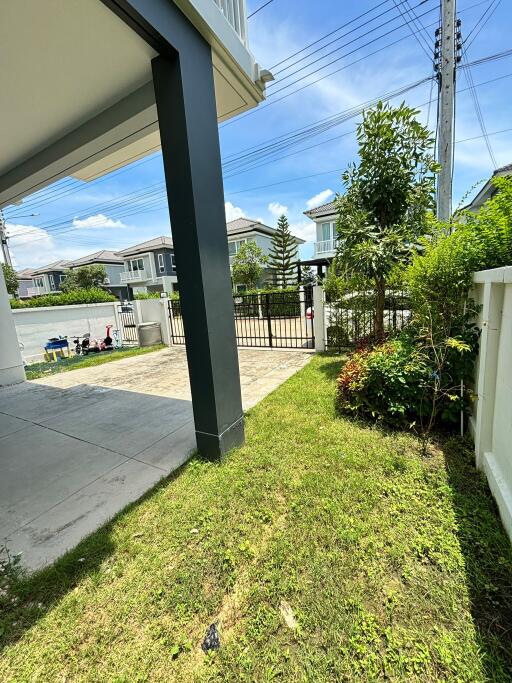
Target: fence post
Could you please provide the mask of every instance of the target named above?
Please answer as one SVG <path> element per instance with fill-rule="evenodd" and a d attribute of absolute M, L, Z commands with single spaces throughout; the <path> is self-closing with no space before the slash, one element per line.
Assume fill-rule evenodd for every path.
<path fill-rule="evenodd" d="M 305 320 L 306 312 L 305 290 L 303 285 L 299 285 L 299 296 L 300 310 L 300 314 L 301 320 Z"/>
<path fill-rule="evenodd" d="M 167 339 L 167 344 L 170 348 L 172 345 L 172 336 L 170 318 L 170 307 L 169 305 L 170 301 L 168 297 L 165 297 L 160 299 L 161 304 L 163 307 L 161 314 L 162 333 L 165 329 L 165 335 L 164 340 Z"/>
<path fill-rule="evenodd" d="M 271 349 L 273 347 L 272 334 L 271 318 L 269 294 L 267 294 L 269 293 L 265 294 L 266 302 L 267 316 L 267 322 L 269 341 L 269 345 Z"/>
<path fill-rule="evenodd" d="M 313 310 L 314 314 L 313 321 L 313 326 L 315 341 L 315 350 L 318 352 L 325 351 L 325 312 L 323 290 L 322 286 L 316 284 L 313 288 Z"/>

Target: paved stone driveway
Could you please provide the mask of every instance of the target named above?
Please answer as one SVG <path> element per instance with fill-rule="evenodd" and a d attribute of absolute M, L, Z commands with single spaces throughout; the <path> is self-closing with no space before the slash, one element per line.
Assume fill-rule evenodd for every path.
<path fill-rule="evenodd" d="M 29 568 L 38 568 L 57 558 L 184 462 L 195 447 L 194 430 L 185 349 L 176 347 L 103 365 L 61 374 L 0 390 L 0 547 L 5 541 L 12 552 L 23 552 L 23 564 Z M 310 354 L 302 351 L 282 351 L 239 349 L 239 357 L 244 410 L 250 408 L 309 361 Z"/>

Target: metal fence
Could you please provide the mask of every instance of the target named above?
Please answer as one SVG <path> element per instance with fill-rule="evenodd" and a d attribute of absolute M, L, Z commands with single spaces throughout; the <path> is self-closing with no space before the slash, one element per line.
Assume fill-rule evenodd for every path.
<path fill-rule="evenodd" d="M 122 304 L 118 308 L 118 315 L 121 329 L 120 332 L 122 341 L 126 343 L 134 343 L 138 342 L 138 339 L 136 325 L 134 312 L 131 306 L 127 306 Z"/>
<path fill-rule="evenodd" d="M 376 298 L 374 292 L 368 291 L 354 291 L 347 294 L 339 300 L 325 302 L 326 329 L 326 349 L 333 351 L 337 351 L 375 341 L 375 310 Z M 386 335 L 398 332 L 406 326 L 411 316 L 411 307 L 409 297 L 406 292 L 395 290 L 386 290 L 384 313 L 384 329 Z"/>
<path fill-rule="evenodd" d="M 314 336 L 312 314 L 312 288 L 304 288 L 304 290 L 249 294 L 238 294 L 234 296 L 234 314 L 237 345 L 242 347 L 308 349 L 314 349 Z M 177 344 L 185 344 L 185 338 L 180 300 L 172 300 L 168 301 L 172 343 Z"/>

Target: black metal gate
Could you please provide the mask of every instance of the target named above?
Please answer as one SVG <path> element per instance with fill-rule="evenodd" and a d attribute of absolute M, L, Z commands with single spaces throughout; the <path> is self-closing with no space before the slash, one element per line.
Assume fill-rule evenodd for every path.
<path fill-rule="evenodd" d="M 312 313 L 312 288 L 305 288 L 304 290 L 249 294 L 240 293 L 234 296 L 234 311 L 237 345 L 243 347 L 307 349 L 314 349 L 314 337 Z M 185 338 L 181 308 L 179 300 L 169 300 L 169 308 L 172 342 L 176 344 L 185 344 Z"/>
<path fill-rule="evenodd" d="M 121 329 L 120 331 L 122 342 L 133 343 L 138 341 L 134 312 L 132 307 L 121 304 L 118 308 L 118 315 Z"/>

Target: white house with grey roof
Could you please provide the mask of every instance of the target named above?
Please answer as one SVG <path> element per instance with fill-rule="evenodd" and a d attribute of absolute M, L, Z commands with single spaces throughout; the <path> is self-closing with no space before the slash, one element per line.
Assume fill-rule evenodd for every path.
<path fill-rule="evenodd" d="M 123 269 L 120 275 L 121 284 L 130 287 L 134 294 L 156 292 L 169 292 L 178 291 L 176 267 L 173 242 L 171 238 L 166 236 L 159 236 L 119 251 L 118 255 L 123 259 Z"/>
<path fill-rule="evenodd" d="M 245 218 L 239 218 L 227 223 L 226 227 L 227 231 L 229 255 L 231 265 L 234 257 L 244 243 L 251 242 L 255 242 L 267 257 L 270 253 L 272 242 L 272 237 L 276 231 L 276 229 L 253 219 Z M 263 282 L 274 282 L 273 271 L 268 268 L 264 271 Z M 295 236 L 294 237 L 297 247 L 305 241 Z"/>
<path fill-rule="evenodd" d="M 121 275 L 124 271 L 124 260 L 118 253 L 113 251 L 104 249 L 71 261 L 69 267 L 71 270 L 86 266 L 96 265 L 100 265 L 104 267 L 106 274 L 105 288 L 120 299 L 126 299 L 129 295 L 128 289 L 125 284 L 121 282 Z"/>
<path fill-rule="evenodd" d="M 316 266 L 318 275 L 322 277 L 324 273 L 324 268 L 327 268 L 335 255 L 337 243 L 336 226 L 337 219 L 336 206 L 335 202 L 332 201 L 319 206 L 304 212 L 306 216 L 315 222 L 316 232 L 316 239 L 314 243 L 314 252 L 312 258 L 301 262 L 301 265 Z"/>

